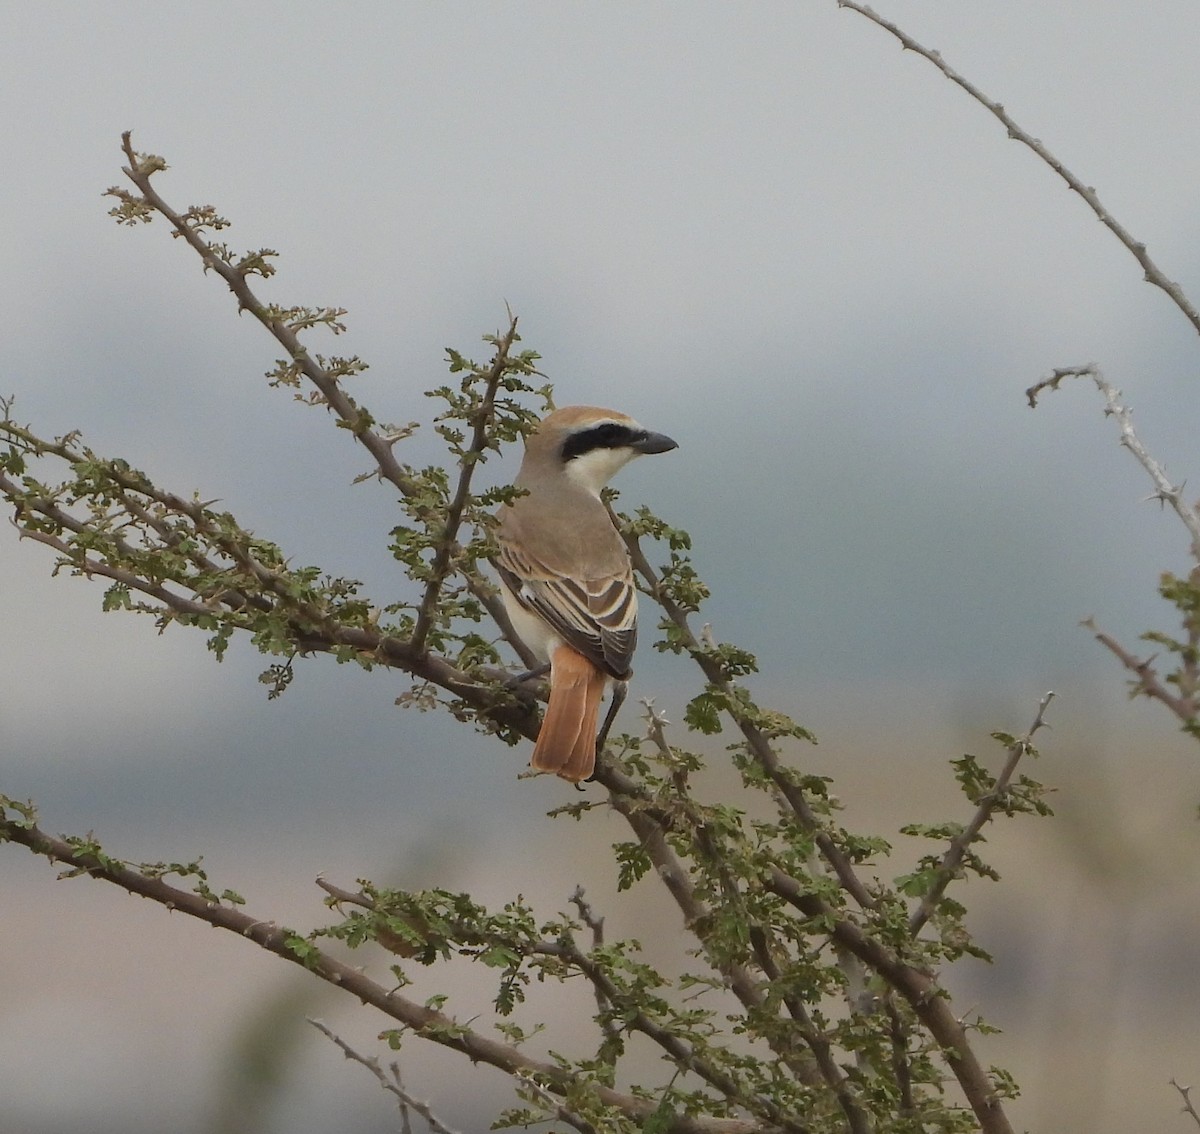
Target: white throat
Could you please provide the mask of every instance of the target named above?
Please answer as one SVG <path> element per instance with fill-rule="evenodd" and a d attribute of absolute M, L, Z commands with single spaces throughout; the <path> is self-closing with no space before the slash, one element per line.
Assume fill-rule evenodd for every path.
<path fill-rule="evenodd" d="M 630 447 L 593 449 L 565 463 L 565 472 L 568 479 L 599 499 L 600 491 L 615 474 L 632 459 L 641 455 Z"/>

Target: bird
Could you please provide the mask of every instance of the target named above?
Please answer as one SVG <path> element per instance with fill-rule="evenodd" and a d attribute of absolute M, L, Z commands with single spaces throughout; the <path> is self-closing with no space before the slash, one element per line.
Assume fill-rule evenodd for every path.
<path fill-rule="evenodd" d="M 594 406 L 568 406 L 549 413 L 527 437 L 523 461 L 513 485 L 525 492 L 499 508 L 494 565 L 499 576 L 503 601 L 516 633 L 543 665 L 515 680 L 550 673 L 549 699 L 530 762 L 532 768 L 577 783 L 593 776 L 596 755 L 626 694 L 636 642 L 637 599 L 629 553 L 601 496 L 601 488 L 629 461 L 641 455 L 664 453 L 679 447 L 669 436 L 648 430 L 626 414 Z M 613 685 L 612 702 L 602 729 L 597 733 L 599 707 L 608 686 Z"/>

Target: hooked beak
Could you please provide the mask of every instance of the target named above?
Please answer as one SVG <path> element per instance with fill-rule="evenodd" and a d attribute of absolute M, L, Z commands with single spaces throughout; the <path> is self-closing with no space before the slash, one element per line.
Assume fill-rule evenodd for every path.
<path fill-rule="evenodd" d="M 669 451 L 678 447 L 677 442 L 664 434 L 647 431 L 640 439 L 632 443 L 631 448 L 641 454 L 657 454 Z"/>

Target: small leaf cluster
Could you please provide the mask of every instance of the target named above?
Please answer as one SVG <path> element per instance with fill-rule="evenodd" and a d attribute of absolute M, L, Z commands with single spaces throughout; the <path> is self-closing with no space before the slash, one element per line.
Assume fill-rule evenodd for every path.
<path fill-rule="evenodd" d="M 1165 571 L 1160 578 L 1159 591 L 1162 598 L 1175 607 L 1180 619 L 1182 636 L 1153 631 L 1143 634 L 1142 639 L 1160 646 L 1175 663 L 1163 680 L 1178 692 L 1184 731 L 1200 740 L 1200 567 L 1196 567 L 1185 578 Z M 1142 674 L 1130 683 L 1131 696 L 1144 695 L 1146 691 L 1145 678 Z"/>
<path fill-rule="evenodd" d="M 145 862 L 128 864 L 144 877 L 162 879 L 175 876 L 181 879 L 194 879 L 192 891 L 213 904 L 227 903 L 232 906 L 241 906 L 245 904 L 245 898 L 236 891 L 226 887 L 217 892 L 210 883 L 208 874 L 202 865 L 202 857 L 186 863 L 168 862 Z"/>
<path fill-rule="evenodd" d="M 1043 784 L 1023 774 L 1001 787 L 996 777 L 987 771 L 976 757 L 966 754 L 950 762 L 955 771 L 955 778 L 967 799 L 974 804 L 987 803 L 991 811 L 1010 817 L 1020 814 L 1051 816 L 1053 812 L 1045 798 L 1049 791 Z M 990 736 L 1007 751 L 1019 746 L 1022 755 L 1036 758 L 1039 752 L 1027 741 L 997 730 Z"/>

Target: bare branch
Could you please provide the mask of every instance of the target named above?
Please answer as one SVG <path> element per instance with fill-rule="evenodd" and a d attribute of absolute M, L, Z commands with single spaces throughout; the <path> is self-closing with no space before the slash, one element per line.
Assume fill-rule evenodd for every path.
<path fill-rule="evenodd" d="M 1070 189 L 1079 195 L 1098 219 L 1134 257 L 1142 268 L 1145 280 L 1165 293 L 1199 333 L 1200 313 L 1190 302 L 1179 284 L 1169 279 L 1151 258 L 1144 243 L 1139 242 L 1108 212 L 1093 187 L 1087 185 L 1062 163 L 1040 140 L 1030 135 L 1016 123 L 1001 104 L 990 99 L 972 83 L 948 65 L 938 52 L 925 47 L 902 30 L 866 5 L 852 0 L 837 0 L 838 6 L 855 11 L 891 34 L 906 48 L 928 60 L 947 78 L 993 114 L 1004 126 L 1010 138 L 1028 147 L 1066 183 Z"/>
<path fill-rule="evenodd" d="M 1183 499 L 1183 485 L 1174 484 L 1161 466 L 1146 449 L 1133 427 L 1131 409 L 1121 402 L 1121 391 L 1108 382 L 1095 364 L 1057 369 L 1049 377 L 1043 379 L 1026 391 L 1030 406 L 1036 406 L 1038 394 L 1045 390 L 1057 389 L 1065 377 L 1089 377 L 1106 400 L 1105 415 L 1115 419 L 1120 433 L 1120 444 L 1131 452 L 1153 483 L 1155 490 L 1150 498 L 1169 505 L 1186 527 L 1191 537 L 1191 553 L 1195 559 L 1200 560 L 1200 512 Z"/>
<path fill-rule="evenodd" d="M 1041 699 L 1036 717 L 1025 735 L 1009 746 L 1006 762 L 993 787 L 979 802 L 972 818 L 963 830 L 951 840 L 937 867 L 935 880 L 909 918 L 908 929 L 914 936 L 922 929 L 936 909 L 950 883 L 956 878 L 966 851 L 978 839 L 983 828 L 1003 802 L 1021 759 L 1031 750 L 1033 737 L 1045 724 L 1045 714 L 1056 693 L 1049 690 Z"/>
<path fill-rule="evenodd" d="M 1199 1128 L 1200 1126 L 1200 1115 L 1195 1108 L 1190 1099 L 1191 1086 L 1181 1086 L 1173 1076 L 1169 1082 L 1179 1093 L 1183 1101 L 1181 1112 L 1190 1116 L 1194 1121 Z"/>
<path fill-rule="evenodd" d="M 438 1118 L 428 1103 L 416 1099 L 403 1087 L 397 1063 L 391 1065 L 392 1077 L 387 1076 L 376 1057 L 362 1056 L 321 1021 L 308 1016 L 307 1021 L 334 1043 L 343 1053 L 346 1058 L 365 1067 L 376 1077 L 383 1089 L 397 1097 L 402 1113 L 410 1108 L 423 1118 L 433 1134 L 459 1134 Z"/>

